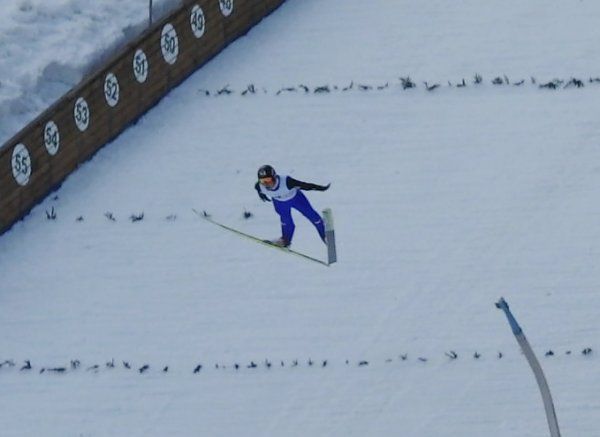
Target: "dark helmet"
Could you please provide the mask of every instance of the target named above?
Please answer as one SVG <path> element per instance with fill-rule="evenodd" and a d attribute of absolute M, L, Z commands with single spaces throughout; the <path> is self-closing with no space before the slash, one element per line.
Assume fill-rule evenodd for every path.
<path fill-rule="evenodd" d="M 262 165 L 258 170 L 258 179 L 270 177 L 273 178 L 277 175 L 276 174 L 275 170 L 272 166 L 268 165 Z"/>

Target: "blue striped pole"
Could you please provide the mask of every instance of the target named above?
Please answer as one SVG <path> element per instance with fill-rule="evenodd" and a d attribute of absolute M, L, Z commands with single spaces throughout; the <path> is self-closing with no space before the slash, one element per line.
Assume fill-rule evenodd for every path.
<path fill-rule="evenodd" d="M 513 332 L 532 369 L 539 387 L 542 397 L 549 427 L 551 437 L 560 437 L 560 432 L 553 402 L 548 384 L 541 367 L 532 349 L 521 328 L 511 312 L 507 303 L 502 297 L 496 304 L 496 307 L 504 311 Z"/>

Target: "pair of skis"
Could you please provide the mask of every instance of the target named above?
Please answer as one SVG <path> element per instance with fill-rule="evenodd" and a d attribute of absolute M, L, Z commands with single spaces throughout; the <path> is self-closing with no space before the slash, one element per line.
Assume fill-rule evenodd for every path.
<path fill-rule="evenodd" d="M 228 226 L 216 221 L 205 211 L 200 212 L 195 209 L 192 209 L 194 213 L 208 222 L 220 227 L 237 235 L 264 245 L 273 248 L 278 249 L 285 252 L 302 258 L 306 260 L 318 263 L 327 266 L 337 261 L 337 256 L 335 242 L 335 236 L 331 209 L 328 208 L 323 211 L 323 217 L 325 225 L 325 230 L 327 249 L 327 261 L 322 260 L 294 250 L 287 247 L 283 247 L 276 244 L 269 240 L 262 239 L 258 237 L 245 233 L 237 229 Z"/>

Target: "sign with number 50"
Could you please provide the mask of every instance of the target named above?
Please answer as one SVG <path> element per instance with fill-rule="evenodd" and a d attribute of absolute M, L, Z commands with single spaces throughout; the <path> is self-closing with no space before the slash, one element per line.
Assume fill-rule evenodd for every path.
<path fill-rule="evenodd" d="M 179 47 L 177 33 L 175 29 L 172 24 L 168 23 L 163 27 L 161 39 L 161 47 L 163 56 L 166 62 L 172 65 L 176 62 L 179 52 Z"/>

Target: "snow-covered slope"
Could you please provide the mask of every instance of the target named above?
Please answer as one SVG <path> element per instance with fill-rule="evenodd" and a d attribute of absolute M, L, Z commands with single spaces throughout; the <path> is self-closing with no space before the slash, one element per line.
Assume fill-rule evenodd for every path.
<path fill-rule="evenodd" d="M 16 361 L 0 367 L 0 419 L 5 435 L 140 435 L 269 435 L 541 436 L 549 435 L 536 383 L 495 301 L 505 296 L 540 358 L 550 384 L 564 435 L 595 436 L 600 409 L 597 356 L 581 351 L 598 347 L 600 205 L 599 131 L 596 114 L 600 85 L 587 81 L 600 71 L 596 45 L 598 5 L 588 1 L 545 2 L 427 2 L 336 0 L 291 0 L 176 90 L 154 110 L 70 177 L 58 192 L 0 239 L 0 358 Z M 306 194 L 317 208 L 334 208 L 340 262 L 327 269 L 241 239 L 197 218 L 190 208 L 209 210 L 215 218 L 252 234 L 276 238 L 279 224 L 270 204 L 261 203 L 253 189 L 256 168 L 265 162 L 302 180 L 333 184 L 328 192 Z M 325 252 L 312 227 L 298 216 L 294 248 L 321 257 Z M 555 78 L 565 80 L 554 90 L 537 87 Z M 404 90 L 398 78 L 409 76 L 418 87 Z M 585 87 L 563 87 L 573 77 L 583 80 Z M 144 220 L 131 223 L 129 216 L 144 212 Z M 57 220 L 47 220 L 45 212 L 55 208 Z M 427 92 L 423 81 L 442 86 Z M 241 95 L 250 83 L 258 92 Z M 235 93 L 214 95 L 225 86 Z M 29 359 L 34 369 L 18 370 Z M 475 73 L 483 77 L 481 84 L 472 84 Z M 66 366 L 64 374 L 49 370 Z M 312 92 L 327 85 L 330 92 Z M 490 83 L 500 75 L 503 85 Z"/>
<path fill-rule="evenodd" d="M 139 34 L 148 24 L 149 4 L 147 0 L 40 0 L 3 0 L 0 15 L 0 146 L 8 139 L 80 81 L 87 72 L 125 43 Z M 159 18 L 179 4 L 179 0 L 153 0 L 153 13 Z"/>

